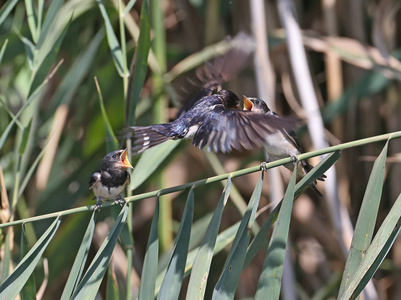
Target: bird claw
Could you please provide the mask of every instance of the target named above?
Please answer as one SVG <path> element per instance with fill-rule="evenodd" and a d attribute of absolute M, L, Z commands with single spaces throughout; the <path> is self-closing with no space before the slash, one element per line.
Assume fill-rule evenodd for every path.
<path fill-rule="evenodd" d="M 298 158 L 295 156 L 291 156 L 291 162 L 295 164 L 297 161 L 298 163 Z"/>
<path fill-rule="evenodd" d="M 99 202 L 98 202 L 95 204 L 94 211 L 100 211 L 100 210 L 102 206 L 103 205 Z"/>
<path fill-rule="evenodd" d="M 115 205 L 120 204 L 118 205 L 123 206 L 126 202 L 122 196 L 120 196 L 114 200 L 114 204 L 117 204 Z"/>
<path fill-rule="evenodd" d="M 267 171 L 267 170 L 266 166 L 267 162 L 262 162 L 260 166 L 262 172 L 263 171 Z"/>

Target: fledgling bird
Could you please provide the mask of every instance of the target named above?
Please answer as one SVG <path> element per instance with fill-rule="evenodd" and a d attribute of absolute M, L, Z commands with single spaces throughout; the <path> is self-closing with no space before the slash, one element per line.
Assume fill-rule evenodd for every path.
<path fill-rule="evenodd" d="M 265 133 L 273 133 L 280 129 L 288 126 L 288 120 L 283 118 L 268 114 L 261 114 L 240 109 L 240 100 L 233 92 L 226 90 L 221 90 L 209 96 L 205 96 L 200 99 L 188 110 L 183 113 L 175 120 L 169 123 L 159 124 L 141 127 L 131 127 L 127 130 L 131 131 L 134 138 L 134 142 L 133 153 L 140 153 L 152 147 L 162 143 L 168 140 L 185 139 L 193 138 L 193 145 L 202 148 L 207 145 L 208 151 L 221 152 L 226 153 L 235 149 L 240 151 L 244 149 L 252 149 L 263 145 L 265 137 Z"/>
<path fill-rule="evenodd" d="M 296 156 L 304 152 L 300 144 L 299 143 L 293 128 L 287 126 L 279 129 L 274 133 L 267 133 L 263 147 L 267 153 L 270 161 L 273 161 L 289 157 L 291 157 L 293 161 L 296 161 Z M 255 113 L 268 115 L 280 118 L 280 116 L 269 108 L 265 102 L 261 99 L 243 96 L 244 100 L 244 110 L 255 112 Z M 301 160 L 300 164 L 302 168 L 298 168 L 297 174 L 298 178 L 304 177 L 304 175 L 314 168 L 307 160 Z M 292 163 L 283 165 L 288 169 L 292 171 L 294 170 L 294 164 Z M 322 197 L 321 193 L 317 189 L 315 183 L 310 186 Z M 317 179 L 323 181 L 326 175 L 323 174 L 323 175 Z"/>
<path fill-rule="evenodd" d="M 106 155 L 103 159 L 100 170 L 94 173 L 91 177 L 89 183 L 90 189 L 92 189 L 97 199 L 97 202 L 95 206 L 95 210 L 100 210 L 103 200 L 115 199 L 114 203 L 122 205 L 125 203 L 122 193 L 125 188 L 130 182 L 130 175 L 126 169 L 133 168 L 127 157 L 127 149 L 124 150 L 120 150 L 114 151 Z"/>

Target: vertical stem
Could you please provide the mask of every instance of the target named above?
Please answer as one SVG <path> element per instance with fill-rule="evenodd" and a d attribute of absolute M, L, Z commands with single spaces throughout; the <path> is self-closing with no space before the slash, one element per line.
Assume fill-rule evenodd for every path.
<path fill-rule="evenodd" d="M 162 0 L 155 0 L 151 2 L 151 16 L 153 31 L 154 29 L 153 49 L 157 61 L 163 74 L 166 72 L 166 43 L 164 23 L 163 5 Z M 172 232 L 172 219 L 171 196 L 167 195 L 170 199 L 166 200 L 160 202 L 159 232 L 160 238 L 160 245 L 161 251 L 170 248 L 173 239 Z M 166 117 L 167 101 L 165 94 L 160 94 L 155 100 L 153 108 L 154 123 L 163 123 L 167 121 Z M 161 77 L 157 75 L 153 75 L 153 81 L 155 90 L 163 90 L 163 82 Z M 164 186 L 165 177 L 162 173 L 158 175 L 157 184 L 160 187 Z"/>
<path fill-rule="evenodd" d="M 124 7 L 121 2 L 121 0 L 119 0 L 118 10 L 119 14 L 119 18 L 120 36 L 120 40 L 121 48 L 123 56 L 123 72 L 124 70 L 123 83 L 124 97 L 126 98 L 127 95 L 128 85 L 129 74 L 127 64 L 126 42 L 125 30 L 124 21 Z"/>
<path fill-rule="evenodd" d="M 130 101 L 126 98 L 128 97 L 129 73 L 127 63 L 126 41 L 124 19 L 124 6 L 121 0 L 119 0 L 118 3 L 119 23 L 120 33 L 120 40 L 121 48 L 123 56 L 123 72 L 124 74 L 122 78 L 123 80 L 123 91 L 125 102 Z M 130 242 L 126 247 L 127 262 L 126 285 L 126 298 L 127 300 L 131 299 L 131 286 L 132 264 L 133 247 L 133 243 L 132 222 L 133 224 L 132 216 L 133 212 L 132 205 L 130 205 L 129 208 L 126 225 L 129 233 L 132 238 L 132 243 Z M 126 146 L 128 149 L 128 154 L 131 158 L 131 140 L 127 138 L 126 142 Z M 128 197 L 132 195 L 131 189 L 126 189 Z M 127 103 L 123 106 L 127 108 Z M 124 111 L 124 116 L 128 115 Z M 124 123 L 127 124 L 128 120 Z"/>
<path fill-rule="evenodd" d="M 206 18 L 205 27 L 206 25 L 205 32 L 205 45 L 209 45 L 216 41 L 218 36 L 219 30 L 215 30 L 219 28 L 219 11 L 220 1 L 218 0 L 208 0 L 206 6 L 207 4 L 207 11 L 205 16 Z"/>

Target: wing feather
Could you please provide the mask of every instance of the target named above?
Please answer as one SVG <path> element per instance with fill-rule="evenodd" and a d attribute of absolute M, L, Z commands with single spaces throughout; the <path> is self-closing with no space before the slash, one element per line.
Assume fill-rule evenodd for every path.
<path fill-rule="evenodd" d="M 293 121 L 285 118 L 268 114 L 261 114 L 249 111 L 226 109 L 220 106 L 218 106 L 209 114 L 205 115 L 205 119 L 203 123 L 195 134 L 193 141 L 194 146 L 198 146 L 202 148 L 207 145 L 209 151 L 220 152 L 230 152 L 233 148 L 239 151 L 245 149 L 249 150 L 255 148 L 262 147 L 268 135 L 279 130 L 292 130 Z"/>

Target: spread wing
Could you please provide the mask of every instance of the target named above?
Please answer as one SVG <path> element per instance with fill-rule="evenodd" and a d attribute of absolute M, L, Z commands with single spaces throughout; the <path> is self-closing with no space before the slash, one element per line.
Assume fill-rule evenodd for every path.
<path fill-rule="evenodd" d="M 277 130 L 290 129 L 295 122 L 289 119 L 268 114 L 261 114 L 248 111 L 229 109 L 225 109 L 221 107 L 216 107 L 214 111 L 207 115 L 203 123 L 197 131 L 193 139 L 193 145 L 202 148 L 207 145 L 208 151 L 221 152 L 229 152 L 235 149 L 240 151 L 244 149 L 250 149 L 262 147 L 269 133 L 275 133 Z"/>

